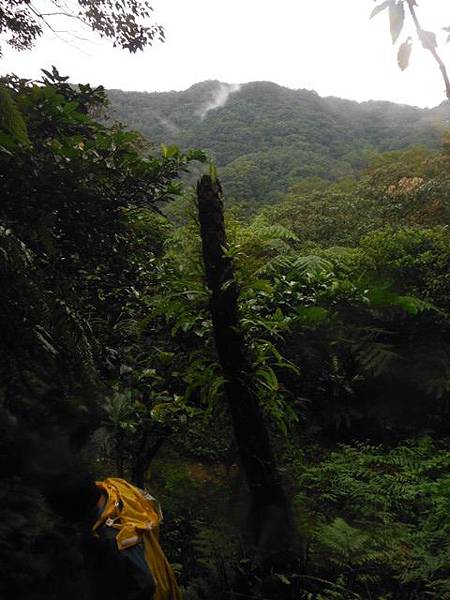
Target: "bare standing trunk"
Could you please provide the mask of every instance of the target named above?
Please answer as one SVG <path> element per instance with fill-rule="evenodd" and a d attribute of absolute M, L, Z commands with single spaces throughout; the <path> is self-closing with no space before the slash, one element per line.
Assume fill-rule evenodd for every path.
<path fill-rule="evenodd" d="M 119 477 L 124 477 L 123 451 L 124 435 L 123 431 L 119 427 L 116 432 L 115 447 L 115 459 L 117 472 Z"/>
<path fill-rule="evenodd" d="M 133 484 L 140 488 L 144 488 L 145 486 L 146 475 L 153 460 L 166 440 L 169 432 L 159 437 L 153 444 L 147 431 L 142 436 L 141 442 L 137 451 L 135 459 L 132 466 L 131 480 Z"/>
<path fill-rule="evenodd" d="M 206 278 L 211 294 L 210 306 L 216 348 L 225 378 L 225 392 L 230 409 L 235 436 L 243 469 L 252 499 L 252 513 L 255 537 L 262 553 L 274 550 L 288 549 L 292 541 L 293 525 L 290 507 L 275 462 L 267 429 L 255 390 L 254 377 L 248 349 L 240 329 L 238 303 L 239 291 L 231 258 L 223 255 L 227 244 L 223 214 L 222 190 L 219 181 L 205 174 L 197 184 L 198 207 Z"/>

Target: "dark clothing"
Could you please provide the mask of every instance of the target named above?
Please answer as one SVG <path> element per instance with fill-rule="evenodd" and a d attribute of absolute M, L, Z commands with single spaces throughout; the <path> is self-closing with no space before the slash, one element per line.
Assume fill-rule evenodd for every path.
<path fill-rule="evenodd" d="M 88 600 L 152 600 L 155 590 L 155 583 L 144 556 L 144 548 L 142 543 L 123 550 L 118 549 L 116 541 L 117 530 L 104 524 L 97 530 L 96 535 L 89 531 L 84 537 L 84 557 L 89 589 Z"/>

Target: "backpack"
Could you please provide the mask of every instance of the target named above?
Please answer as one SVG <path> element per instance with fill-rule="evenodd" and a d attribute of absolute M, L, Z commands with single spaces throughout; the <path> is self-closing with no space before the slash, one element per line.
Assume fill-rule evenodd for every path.
<path fill-rule="evenodd" d="M 162 513 L 158 502 L 149 492 L 140 489 L 119 478 L 108 478 L 97 483 L 98 487 L 107 494 L 107 501 L 103 511 L 92 529 L 94 533 L 100 527 L 104 526 L 113 528 L 117 530 L 116 541 L 119 552 L 139 544 L 143 545 L 145 559 L 155 582 L 156 588 L 154 595 L 154 600 L 183 600 L 171 567 L 159 544 L 159 526 L 162 520 Z"/>

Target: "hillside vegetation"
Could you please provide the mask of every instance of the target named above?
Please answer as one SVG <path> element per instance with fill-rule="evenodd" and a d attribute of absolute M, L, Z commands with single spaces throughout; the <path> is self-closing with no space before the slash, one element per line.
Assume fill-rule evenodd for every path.
<path fill-rule="evenodd" d="M 374 101 L 361 103 L 332 97 L 322 98 L 312 91 L 288 89 L 269 82 L 248 83 L 239 87 L 208 80 L 181 92 L 147 93 L 109 90 L 112 117 L 141 132 L 155 143 L 176 144 L 182 149 L 196 147 L 204 150 L 218 163 L 228 199 L 254 206 L 276 200 L 301 178 L 319 177 L 331 180 L 356 174 L 373 153 L 399 149 L 418 144 L 437 147 L 450 117 L 450 109 L 446 103 L 431 110 Z M 220 101 L 225 105 L 215 107 Z"/>

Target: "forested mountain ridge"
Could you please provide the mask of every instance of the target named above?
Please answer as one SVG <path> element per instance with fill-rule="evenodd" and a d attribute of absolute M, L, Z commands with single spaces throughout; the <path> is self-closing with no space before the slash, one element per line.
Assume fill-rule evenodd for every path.
<path fill-rule="evenodd" d="M 445 103 L 431 110 L 379 101 L 358 102 L 332 97 L 321 98 L 315 91 L 289 89 L 270 82 L 254 82 L 239 86 L 213 81 L 205 81 L 194 85 L 185 91 L 153 93 L 110 90 L 111 117 L 141 132 L 154 143 L 177 144 L 183 149 L 197 147 L 206 150 L 218 164 L 228 197 L 252 203 L 269 202 L 275 200 L 300 179 L 317 176 L 331 180 L 352 174 L 364 164 L 369 153 L 399 149 L 418 144 L 437 147 L 450 120 L 450 107 Z"/>

